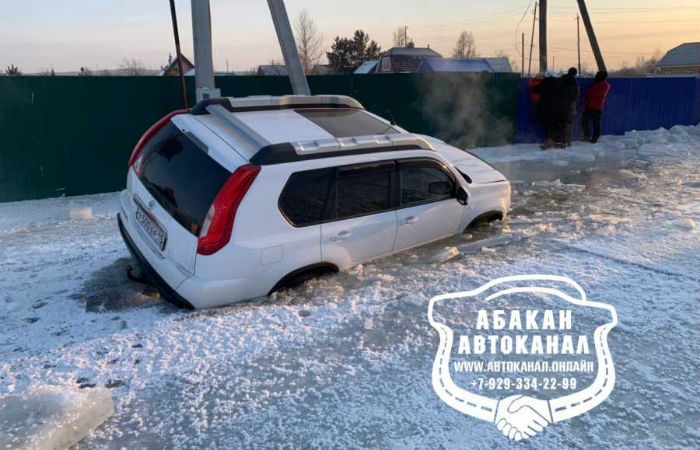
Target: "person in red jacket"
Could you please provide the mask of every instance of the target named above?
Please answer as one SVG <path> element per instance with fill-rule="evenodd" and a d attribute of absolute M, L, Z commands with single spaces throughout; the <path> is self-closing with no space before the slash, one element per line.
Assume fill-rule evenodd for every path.
<path fill-rule="evenodd" d="M 606 80 L 608 74 L 604 71 L 599 71 L 596 75 L 592 84 L 589 88 L 586 94 L 584 104 L 584 111 L 582 117 L 582 125 L 584 133 L 584 140 L 593 143 L 597 143 L 601 130 L 601 117 L 610 85 Z M 593 129 L 593 135 L 590 134 L 591 125 Z"/>

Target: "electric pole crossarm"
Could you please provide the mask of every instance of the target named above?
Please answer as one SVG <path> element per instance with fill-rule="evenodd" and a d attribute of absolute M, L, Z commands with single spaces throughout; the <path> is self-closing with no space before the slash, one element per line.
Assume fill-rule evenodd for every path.
<path fill-rule="evenodd" d="M 577 0 L 582 20 L 583 20 L 594 55 L 599 71 L 606 71 L 605 63 L 596 38 L 587 8 L 585 4 L 585 0 Z"/>
<path fill-rule="evenodd" d="M 288 74 L 294 95 L 310 95 L 310 91 L 297 49 L 289 20 L 283 0 L 268 0 L 268 3 Z"/>

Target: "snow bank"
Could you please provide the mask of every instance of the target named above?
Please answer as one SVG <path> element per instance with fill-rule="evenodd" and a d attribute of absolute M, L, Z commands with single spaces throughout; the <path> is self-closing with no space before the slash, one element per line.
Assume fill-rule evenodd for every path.
<path fill-rule="evenodd" d="M 675 126 L 669 130 L 662 128 L 656 130 L 634 131 L 627 132 L 624 136 L 614 136 L 610 135 L 602 136 L 598 143 L 594 145 L 582 142 L 575 142 L 573 146 L 565 149 L 552 149 L 544 152 L 535 144 L 522 144 L 497 147 L 476 148 L 469 151 L 493 164 L 507 164 L 526 161 L 546 161 L 555 166 L 566 167 L 569 162 L 591 163 L 599 159 L 615 159 L 631 157 L 638 155 L 661 157 L 682 153 L 687 153 L 687 145 L 696 146 L 700 132 L 700 126 Z"/>
<path fill-rule="evenodd" d="M 60 450 L 65 449 L 80 441 L 113 414 L 113 406 L 110 391 L 106 389 L 77 390 L 51 386 L 44 386 L 31 389 L 23 395 L 10 395 L 0 398 L 0 449 L 37 450 Z"/>

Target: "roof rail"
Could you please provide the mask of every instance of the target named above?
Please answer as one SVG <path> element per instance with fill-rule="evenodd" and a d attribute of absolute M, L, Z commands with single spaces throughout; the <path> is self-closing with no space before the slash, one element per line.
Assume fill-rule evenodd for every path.
<path fill-rule="evenodd" d="M 191 111 L 191 115 L 199 115 L 208 114 L 207 107 L 214 105 L 219 105 L 225 108 L 230 112 L 238 112 L 272 110 L 302 108 L 351 108 L 364 109 L 362 104 L 348 96 L 338 95 L 316 95 L 312 96 L 296 95 L 288 95 L 286 96 L 261 96 L 212 98 L 203 100 L 196 104 Z"/>
<path fill-rule="evenodd" d="M 434 151 L 433 147 L 425 139 L 409 133 L 398 133 L 386 135 L 373 135 L 357 137 L 318 140 L 293 143 L 282 143 L 268 145 L 262 148 L 250 159 L 251 163 L 259 165 L 270 165 L 307 160 L 364 154 L 412 150 Z"/>
<path fill-rule="evenodd" d="M 220 105 L 224 107 L 229 110 L 231 109 L 231 106 L 229 98 L 208 98 L 202 100 L 194 105 L 191 109 L 190 112 L 191 115 L 201 115 L 210 114 L 207 110 L 208 106 L 216 105 Z"/>

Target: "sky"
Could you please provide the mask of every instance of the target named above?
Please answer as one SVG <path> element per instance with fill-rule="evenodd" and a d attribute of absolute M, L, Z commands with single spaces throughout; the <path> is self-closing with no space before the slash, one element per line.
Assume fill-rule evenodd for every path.
<path fill-rule="evenodd" d="M 174 50 L 168 0 L 3 0 L 0 18 L 0 69 L 14 63 L 26 74 L 52 68 L 57 72 L 76 71 L 82 66 L 97 69 L 117 68 L 127 59 L 134 59 L 153 69 L 160 68 Z M 335 36 L 349 36 L 357 29 L 363 29 L 385 49 L 391 48 L 394 29 L 407 25 L 409 37 L 419 46 L 429 46 L 448 57 L 460 32 L 466 30 L 473 33 L 480 56 L 494 56 L 500 49 L 508 54 L 513 62 L 520 64 L 521 33 L 526 32 L 526 56 L 529 48 L 534 0 L 340 0 L 286 0 L 288 14 L 292 20 L 305 8 L 315 21 L 327 49 Z M 633 63 L 641 56 L 648 58 L 682 43 L 700 40 L 700 4 L 695 0 L 587 0 L 588 7 L 604 57 L 610 69 Z M 247 70 L 281 57 L 266 0 L 211 0 L 212 34 L 215 71 Z M 558 69 L 576 65 L 576 0 L 549 0 L 549 64 Z M 183 53 L 192 59 L 192 38 L 189 0 L 176 0 Z M 581 28 L 582 65 L 593 68 L 594 61 L 582 23 Z M 537 67 L 537 31 L 532 66 Z"/>

